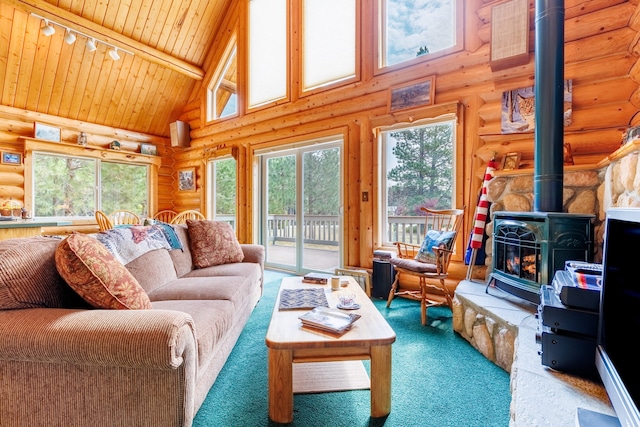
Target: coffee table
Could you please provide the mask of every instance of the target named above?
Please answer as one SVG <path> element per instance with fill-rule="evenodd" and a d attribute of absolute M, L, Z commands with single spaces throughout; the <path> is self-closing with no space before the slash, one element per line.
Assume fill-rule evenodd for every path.
<path fill-rule="evenodd" d="M 268 372 L 269 416 L 272 421 L 280 423 L 289 423 L 293 421 L 293 383 L 292 379 L 293 363 L 342 361 L 347 360 L 370 360 L 371 417 L 377 418 L 388 415 L 391 409 L 391 346 L 397 336 L 362 289 L 353 278 L 341 275 L 341 280 L 348 280 L 348 285 L 339 291 L 331 291 L 330 285 L 304 284 L 301 277 L 291 277 L 283 278 L 266 336 L 266 344 L 268 348 Z M 325 289 L 329 306 L 335 309 L 338 303 L 337 293 L 347 291 L 356 295 L 356 302 L 362 307 L 357 310 L 344 311 L 360 314 L 361 318 L 355 322 L 352 328 L 341 336 L 314 330 L 304 327 L 298 317 L 310 310 L 279 310 L 280 292 L 286 288 L 319 288 Z"/>

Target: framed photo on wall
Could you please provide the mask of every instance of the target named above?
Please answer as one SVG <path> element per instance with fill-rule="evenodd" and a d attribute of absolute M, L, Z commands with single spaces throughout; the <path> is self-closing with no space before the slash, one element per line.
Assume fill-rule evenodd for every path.
<path fill-rule="evenodd" d="M 2 152 L 1 154 L 1 158 L 0 162 L 3 164 L 14 165 L 18 165 L 22 164 L 22 154 L 13 152 Z"/>
<path fill-rule="evenodd" d="M 178 171 L 178 191 L 196 191 L 196 177 L 195 168 L 188 168 L 184 169 Z"/>
<path fill-rule="evenodd" d="M 140 147 L 141 151 L 141 154 L 152 155 L 157 155 L 157 146 L 152 144 L 141 143 Z"/>
<path fill-rule="evenodd" d="M 433 104 L 435 89 L 434 85 L 435 81 L 435 76 L 430 76 L 407 85 L 401 86 L 396 86 L 389 89 L 388 109 L 390 113 Z"/>
<path fill-rule="evenodd" d="M 501 170 L 511 170 L 518 169 L 520 163 L 521 157 L 521 153 L 511 152 L 513 153 L 506 153 L 503 158 Z"/>
<path fill-rule="evenodd" d="M 61 132 L 60 128 L 58 128 L 40 123 L 36 122 L 34 124 L 34 138 L 48 141 L 57 142 L 61 142 Z"/>

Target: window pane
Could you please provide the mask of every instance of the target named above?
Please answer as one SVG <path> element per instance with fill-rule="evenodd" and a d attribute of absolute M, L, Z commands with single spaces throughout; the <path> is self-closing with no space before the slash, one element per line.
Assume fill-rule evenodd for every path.
<path fill-rule="evenodd" d="M 355 0 L 304 0 L 304 25 L 303 23 L 304 85 L 305 90 L 325 84 L 354 76 L 355 72 L 356 41 L 355 36 L 356 16 L 356 7 Z"/>
<path fill-rule="evenodd" d="M 147 166 L 102 162 L 101 165 L 101 210 L 109 213 L 115 210 L 128 210 L 145 217 L 148 213 L 147 208 L 148 204 L 147 177 Z"/>
<path fill-rule="evenodd" d="M 215 211 L 214 220 L 229 222 L 235 229 L 236 219 L 236 160 L 231 158 L 214 161 L 215 198 Z"/>
<path fill-rule="evenodd" d="M 233 47 L 229 53 L 221 60 L 225 62 L 215 77 L 214 84 L 208 89 L 207 120 L 209 121 L 230 116 L 236 114 L 238 110 L 237 101 L 237 59 L 235 41 Z"/>
<path fill-rule="evenodd" d="M 413 59 L 424 54 L 433 53 L 452 47 L 456 44 L 455 35 L 455 0 L 384 0 L 385 4 L 382 34 L 382 46 L 383 57 L 381 66 L 389 66 Z"/>
<path fill-rule="evenodd" d="M 249 105 L 251 107 L 266 103 L 286 96 L 287 72 L 287 0 L 250 0 L 249 5 Z"/>
<path fill-rule="evenodd" d="M 402 241 L 409 243 L 420 243 L 424 234 L 419 225 L 424 223 L 420 210 L 422 206 L 435 209 L 447 209 L 453 207 L 454 177 L 453 173 L 454 143 L 454 122 L 441 123 L 409 128 L 399 131 L 383 132 L 385 174 L 383 178 L 386 191 L 385 211 L 382 216 L 386 218 L 384 226 L 387 242 Z"/>
<path fill-rule="evenodd" d="M 74 158 L 34 153 L 33 157 L 34 201 L 35 210 L 34 215 L 40 217 L 54 217 L 88 216 L 93 217 L 95 208 L 95 160 Z"/>

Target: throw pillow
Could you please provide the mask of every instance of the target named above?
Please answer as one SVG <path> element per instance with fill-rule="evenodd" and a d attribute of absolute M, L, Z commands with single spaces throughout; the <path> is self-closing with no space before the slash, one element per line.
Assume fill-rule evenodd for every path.
<path fill-rule="evenodd" d="M 427 263 L 436 263 L 436 257 L 432 249 L 434 246 L 449 249 L 453 246 L 455 235 L 455 231 L 447 231 L 429 230 L 426 234 L 419 250 L 415 257 L 416 260 Z"/>
<path fill-rule="evenodd" d="M 127 269 L 96 239 L 82 233 L 73 233 L 60 243 L 55 253 L 56 268 L 64 280 L 86 301 L 95 308 L 112 309 L 148 309 L 152 307 L 147 294 Z"/>
<path fill-rule="evenodd" d="M 233 230 L 230 224 L 220 221 L 198 220 L 187 219 L 187 226 L 192 256 L 194 265 L 198 268 L 203 268 L 211 266 L 230 263 L 241 262 L 244 258 L 244 254 Z"/>

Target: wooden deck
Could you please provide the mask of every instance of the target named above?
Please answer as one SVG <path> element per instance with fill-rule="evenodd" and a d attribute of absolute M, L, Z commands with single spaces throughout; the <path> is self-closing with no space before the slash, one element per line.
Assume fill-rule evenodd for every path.
<path fill-rule="evenodd" d="M 316 248 L 305 248 L 304 253 L 303 268 L 307 270 L 314 270 L 332 272 L 337 268 L 341 268 L 340 261 L 339 247 L 324 246 Z M 276 244 L 269 243 L 266 247 L 266 265 L 275 268 L 282 268 L 291 267 L 292 271 L 295 267 L 296 259 L 295 247 L 279 242 Z"/>

